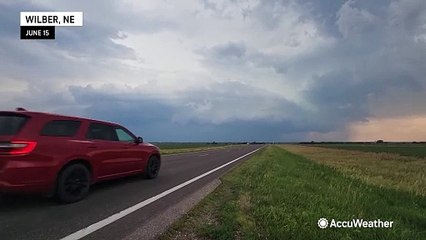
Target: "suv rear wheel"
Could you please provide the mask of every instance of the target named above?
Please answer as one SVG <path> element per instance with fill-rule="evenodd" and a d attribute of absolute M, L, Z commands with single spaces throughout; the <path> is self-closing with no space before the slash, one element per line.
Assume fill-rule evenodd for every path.
<path fill-rule="evenodd" d="M 56 197 L 58 201 L 65 203 L 69 203 L 76 202 L 84 198 L 88 195 L 90 186 L 90 173 L 86 166 L 82 164 L 72 164 L 63 169 L 59 175 L 57 182 Z"/>

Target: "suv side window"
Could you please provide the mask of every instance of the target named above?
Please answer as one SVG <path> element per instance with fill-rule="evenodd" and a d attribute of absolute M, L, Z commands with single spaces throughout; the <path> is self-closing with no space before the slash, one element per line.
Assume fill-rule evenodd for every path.
<path fill-rule="evenodd" d="M 40 135 L 45 136 L 55 136 L 70 137 L 74 136 L 77 132 L 81 124 L 81 122 L 79 121 L 67 120 L 53 120 L 47 123 L 46 123 L 42 130 L 41 129 Z"/>
<path fill-rule="evenodd" d="M 135 142 L 135 137 L 130 134 L 129 132 L 122 128 L 116 128 L 115 130 L 119 141 L 122 142 Z"/>
<path fill-rule="evenodd" d="M 109 125 L 98 123 L 91 123 L 89 126 L 86 138 L 91 139 L 102 140 L 113 141 L 118 141 L 118 139 L 117 135 L 115 131 L 115 127 Z"/>

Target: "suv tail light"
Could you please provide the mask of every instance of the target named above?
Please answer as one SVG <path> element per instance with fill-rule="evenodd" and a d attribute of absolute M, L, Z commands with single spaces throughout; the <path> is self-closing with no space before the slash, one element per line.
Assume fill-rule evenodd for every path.
<path fill-rule="evenodd" d="M 10 141 L 12 142 L 0 143 L 0 154 L 13 155 L 24 155 L 29 153 L 33 151 L 37 144 L 37 142 L 33 141 Z"/>

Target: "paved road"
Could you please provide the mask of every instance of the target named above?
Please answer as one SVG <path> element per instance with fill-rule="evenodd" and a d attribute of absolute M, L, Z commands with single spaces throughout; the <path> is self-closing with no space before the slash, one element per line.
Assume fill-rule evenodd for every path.
<path fill-rule="evenodd" d="M 48 199 L 37 197 L 10 197 L 0 196 L 0 239 L 8 240 L 17 239 L 29 239 L 33 240 L 42 239 L 60 239 L 109 217 L 154 196 L 222 165 L 261 147 L 257 145 L 247 145 L 203 152 L 181 154 L 164 156 L 159 177 L 152 180 L 143 180 L 139 175 L 98 184 L 92 187 L 91 193 L 87 199 L 77 203 L 65 205 L 58 204 Z M 234 166 L 249 157 L 244 158 L 198 180 L 146 206 L 141 208 L 122 218 L 88 235 L 83 239 L 123 239 L 168 207 L 177 203 L 193 192 L 215 179 Z"/>

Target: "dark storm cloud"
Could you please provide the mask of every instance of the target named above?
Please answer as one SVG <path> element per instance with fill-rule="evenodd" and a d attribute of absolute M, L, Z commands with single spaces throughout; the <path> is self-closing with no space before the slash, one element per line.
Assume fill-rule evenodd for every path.
<path fill-rule="evenodd" d="M 360 78 L 352 72 L 348 71 L 343 71 L 339 72 L 331 72 L 313 79 L 313 83 L 305 93 L 308 100 L 315 105 L 318 111 L 315 116 L 320 122 L 329 123 L 331 127 L 343 127 L 347 122 L 358 121 L 366 121 L 366 117 L 371 116 L 370 110 L 368 104 L 371 101 L 381 96 L 391 89 L 397 89 L 398 91 L 417 92 L 422 91 L 422 86 L 413 76 L 407 75 L 401 75 L 401 73 L 390 73 L 389 76 L 378 76 L 374 78 L 366 79 Z M 333 119 L 333 121 L 328 120 Z"/>
<path fill-rule="evenodd" d="M 146 96 L 136 93 L 127 94 L 109 93 L 104 90 L 97 90 L 89 85 L 85 87 L 71 86 L 69 89 L 70 94 L 76 99 L 77 103 L 87 106 L 87 113 L 94 114 L 103 119 L 112 119 L 112 121 L 126 121 L 133 124 L 149 122 L 157 120 L 161 121 L 168 120 L 173 109 L 160 99 L 146 97 Z M 128 112 L 134 112 L 135 118 L 128 118 Z M 111 84 L 103 87 L 103 89 L 108 89 L 115 88 Z"/>
<path fill-rule="evenodd" d="M 340 28 L 341 34 L 350 34 L 346 39 L 340 39 L 329 48 L 318 50 L 286 61 L 280 60 L 280 57 L 263 55 L 264 62 L 268 63 L 280 72 L 280 67 L 298 69 L 301 65 L 309 71 L 309 66 L 333 64 L 337 70 L 320 74 L 313 72 L 312 79 L 305 96 L 320 109 L 328 109 L 327 114 L 331 113 L 347 117 L 352 116 L 362 118 L 370 115 L 367 104 L 371 96 L 378 98 L 384 97 L 393 89 L 397 89 L 401 92 L 424 92 L 426 84 L 424 64 L 426 63 L 426 39 L 415 41 L 415 36 L 425 34 L 424 22 L 426 22 L 426 4 L 421 1 L 408 1 L 404 3 L 395 0 L 390 6 L 388 1 L 382 1 L 383 5 L 375 3 L 365 4 L 359 4 L 360 1 L 348 1 L 334 14 L 338 17 L 335 25 Z M 389 104 L 394 104 L 392 96 L 388 96 Z M 348 107 L 345 111 L 343 105 Z"/>
<path fill-rule="evenodd" d="M 296 105 L 285 100 L 267 98 L 267 93 L 259 97 L 259 92 L 252 88 L 235 82 L 218 84 L 223 91 L 215 92 L 208 90 L 193 92 L 177 102 L 143 95 L 136 92 L 130 93 L 125 95 L 111 92 L 108 93 L 102 89 L 110 89 L 114 86 L 105 86 L 101 89 L 97 89 L 90 86 L 82 87 L 70 87 L 69 92 L 77 101 L 80 105 L 85 106 L 82 115 L 124 124 L 137 133 L 144 136 L 148 141 L 243 141 L 292 140 L 290 137 L 286 138 L 286 134 L 292 134 L 299 131 L 299 139 L 303 139 L 306 128 L 306 124 L 299 125 L 301 120 L 298 116 L 302 115 L 303 110 Z M 278 112 L 286 111 L 288 116 L 294 116 L 283 120 L 273 116 L 266 117 L 260 116 L 253 116 L 248 119 L 244 119 L 244 112 L 248 113 L 259 110 L 255 108 L 269 107 L 268 103 L 263 105 L 262 101 L 272 101 L 276 103 L 274 111 Z M 218 118 L 214 113 L 221 114 L 225 109 L 217 109 L 217 105 L 231 109 L 235 112 L 233 118 L 211 123 L 212 118 Z M 193 111 L 208 101 L 215 107 L 206 111 Z M 238 88 L 238 92 L 231 91 Z M 225 107 L 222 103 L 226 103 Z"/>
<path fill-rule="evenodd" d="M 15 85 L 25 89 L 0 102 L 0 106 L 29 106 L 37 110 L 80 115 L 123 123 L 139 134 L 152 141 L 200 141 L 308 140 L 310 132 L 325 133 L 342 131 L 351 123 L 374 117 L 408 116 L 426 113 L 426 67 L 426 2 L 421 0 L 331 1 L 261 1 L 247 5 L 245 1 L 231 1 L 227 2 L 203 1 L 206 14 L 198 14 L 200 25 L 188 16 L 187 6 L 182 5 L 185 11 L 176 10 L 171 16 L 163 9 L 136 9 L 137 2 L 100 1 L 96 4 L 80 0 L 37 3 L 28 1 L 0 3 L 0 59 L 1 83 L 12 89 Z M 172 37 L 191 53 L 195 53 L 203 68 L 192 66 L 187 76 L 175 77 L 181 81 L 193 78 L 193 71 L 204 71 L 199 85 L 181 88 L 165 65 L 153 70 L 148 82 L 154 85 L 127 86 L 128 78 L 147 80 L 140 66 L 126 65 L 127 60 L 137 65 L 145 53 L 125 45 L 126 36 L 143 36 L 141 42 L 131 42 L 135 45 L 149 44 L 149 36 L 165 32 L 165 46 Z M 19 12 L 37 10 L 66 11 L 84 11 L 84 28 L 57 28 L 57 39 L 53 41 L 19 41 Z M 293 100 L 273 87 L 294 89 Z M 199 36 L 211 32 L 220 34 L 205 40 Z M 169 90 L 155 89 L 157 83 Z M 227 29 L 222 32 L 216 30 L 217 25 Z M 162 94 L 146 94 L 151 90 Z"/>
<path fill-rule="evenodd" d="M 369 117 L 384 116 L 398 116 L 403 112 L 408 115 L 426 113 L 426 109 L 421 98 L 426 99 L 425 87 L 426 39 L 426 3 L 422 1 L 384 1 L 304 1 L 295 3 L 290 1 L 275 1 L 269 4 L 260 4 L 253 9 L 250 14 L 261 21 L 265 29 L 278 30 L 288 8 L 303 9 L 300 20 L 307 18 L 315 21 L 321 31 L 320 35 L 329 35 L 335 42 L 323 48 L 315 49 L 290 58 L 282 54 L 264 53 L 256 49 L 244 48 L 243 54 L 232 54 L 227 44 L 220 44 L 203 52 L 205 62 L 215 66 L 220 62 L 230 64 L 234 67 L 240 64 L 250 62 L 260 67 L 271 67 L 285 78 L 287 74 L 300 75 L 303 71 L 311 74 L 310 79 L 305 79 L 306 87 L 302 94 L 303 98 L 313 106 L 313 110 L 299 111 L 305 120 L 300 121 L 306 131 L 310 130 L 319 132 L 330 131 L 343 128 L 349 123 L 357 121 L 366 121 Z M 380 109 L 392 109 L 387 106 L 404 106 L 404 108 L 385 112 Z M 237 59 L 238 61 L 228 61 L 228 59 Z M 316 119 L 311 121 L 306 119 Z"/>
<path fill-rule="evenodd" d="M 90 86 L 82 87 L 70 87 L 69 91 L 76 100 L 77 104 L 85 107 L 82 113 L 85 116 L 124 124 L 134 130 L 151 138 L 158 135 L 164 137 L 168 135 L 163 128 L 169 123 L 174 110 L 171 106 L 164 103 L 159 99 L 151 99 L 143 96 L 136 93 L 123 95 L 118 94 L 108 93 L 102 90 L 96 90 Z"/>

